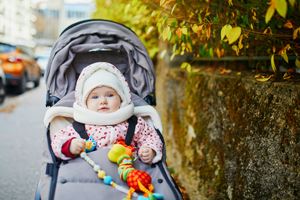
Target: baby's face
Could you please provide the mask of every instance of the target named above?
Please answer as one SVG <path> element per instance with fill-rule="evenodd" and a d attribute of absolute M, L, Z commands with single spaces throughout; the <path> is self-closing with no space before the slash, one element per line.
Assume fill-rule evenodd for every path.
<path fill-rule="evenodd" d="M 103 86 L 99 87 L 97 87 L 93 89 L 90 93 L 87 98 L 86 105 L 87 103 L 87 108 L 94 111 L 102 113 L 110 113 L 115 111 L 119 109 L 121 104 L 121 99 L 117 92 L 113 89 L 109 87 Z"/>

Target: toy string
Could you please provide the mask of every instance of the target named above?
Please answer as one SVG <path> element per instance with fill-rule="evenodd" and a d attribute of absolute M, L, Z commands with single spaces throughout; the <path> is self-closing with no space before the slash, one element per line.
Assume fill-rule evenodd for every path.
<path fill-rule="evenodd" d="M 128 194 L 129 191 L 130 190 L 124 187 L 119 185 L 113 181 L 111 176 L 106 175 L 106 172 L 100 168 L 100 166 L 95 163 L 87 154 L 86 152 L 82 152 L 80 155 L 80 157 L 86 161 L 91 167 L 92 165 L 93 170 L 96 172 L 99 179 L 103 180 L 104 184 L 109 185 L 123 193 Z M 138 197 L 138 194 L 134 192 L 131 196 Z"/>

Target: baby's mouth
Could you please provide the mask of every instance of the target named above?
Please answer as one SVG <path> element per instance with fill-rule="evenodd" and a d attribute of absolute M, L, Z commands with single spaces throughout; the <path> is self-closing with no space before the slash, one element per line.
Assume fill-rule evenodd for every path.
<path fill-rule="evenodd" d="M 102 107 L 98 109 L 98 111 L 103 112 L 108 111 L 110 109 L 107 107 Z"/>

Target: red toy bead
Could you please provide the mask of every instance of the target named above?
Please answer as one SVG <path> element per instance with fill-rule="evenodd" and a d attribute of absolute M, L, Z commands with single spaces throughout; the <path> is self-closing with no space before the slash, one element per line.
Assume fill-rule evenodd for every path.
<path fill-rule="evenodd" d="M 130 172 L 127 177 L 127 182 L 128 186 L 133 188 L 137 191 L 140 191 L 138 184 L 138 182 L 139 180 L 141 184 L 147 188 L 151 183 L 152 180 L 150 175 L 144 171 L 138 170 L 134 170 Z"/>

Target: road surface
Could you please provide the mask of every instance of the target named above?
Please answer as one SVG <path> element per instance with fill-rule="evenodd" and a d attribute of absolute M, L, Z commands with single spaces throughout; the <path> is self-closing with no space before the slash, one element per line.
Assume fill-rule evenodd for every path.
<path fill-rule="evenodd" d="M 38 88 L 30 89 L 22 95 L 8 96 L 6 99 L 4 104 L 0 106 L 0 200 L 29 200 L 34 198 L 34 195 L 40 174 L 42 139 L 43 134 L 45 134 L 45 129 L 43 125 L 43 116 L 45 112 L 45 97 L 46 91 L 44 83 L 44 80 L 41 80 L 41 84 Z"/>

